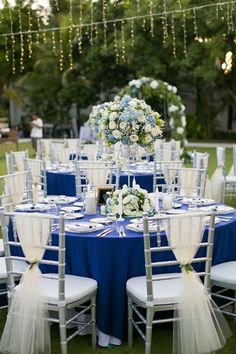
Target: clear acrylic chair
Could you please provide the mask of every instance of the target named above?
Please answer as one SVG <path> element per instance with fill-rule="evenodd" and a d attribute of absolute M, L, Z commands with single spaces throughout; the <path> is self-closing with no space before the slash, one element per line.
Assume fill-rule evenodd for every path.
<path fill-rule="evenodd" d="M 42 197 L 40 196 L 46 197 L 47 195 L 47 188 L 46 167 L 46 161 L 44 160 L 26 158 L 24 160 L 24 167 L 25 171 L 30 171 L 31 175 L 33 188 L 33 192 L 35 192 L 35 194 L 38 194 L 38 198 Z"/>
<path fill-rule="evenodd" d="M 186 272 L 194 270 L 192 266 L 196 264 L 195 271 L 203 280 L 203 285 L 205 289 L 205 295 L 208 299 L 210 288 L 210 271 L 211 267 L 215 217 L 214 213 L 208 215 L 209 227 L 207 233 L 203 240 L 203 231 L 206 220 L 207 214 L 199 213 L 191 213 L 184 215 L 179 215 L 163 216 L 150 219 L 145 215 L 143 219 L 144 251 L 146 275 L 132 278 L 127 281 L 126 287 L 128 299 L 128 339 L 129 347 L 133 347 L 133 329 L 135 328 L 145 341 L 145 354 L 151 354 L 152 336 L 153 324 L 160 324 L 170 322 L 177 322 L 184 319 L 173 316 L 172 312 L 158 318 L 158 313 L 175 310 L 181 295 L 181 280 L 183 276 L 183 270 Z M 192 263 L 183 265 L 183 256 L 185 251 L 185 247 L 191 246 L 195 249 L 190 258 Z M 186 239 L 181 235 L 186 226 L 189 228 L 188 238 L 186 245 Z M 154 232 L 152 223 L 156 223 L 156 233 L 151 236 L 149 228 L 152 227 L 152 232 Z M 198 229 L 197 234 L 197 238 L 192 234 L 193 230 L 196 232 L 196 225 Z M 167 237 L 167 245 L 163 233 L 165 228 Z M 195 254 L 200 247 L 201 254 Z M 181 274 L 178 269 L 180 264 L 182 271 Z M 173 273 L 173 266 L 177 266 Z"/>
<path fill-rule="evenodd" d="M 119 167 L 112 162 L 108 161 L 109 162 L 103 161 L 93 161 L 79 160 L 75 162 L 75 171 L 76 191 L 76 195 L 80 195 L 82 192 L 84 186 L 91 185 L 97 187 L 107 186 L 112 187 L 116 190 L 119 186 L 119 177 L 120 171 Z"/>
<path fill-rule="evenodd" d="M 5 211 L 10 211 L 14 210 L 15 206 L 22 203 L 32 203 L 33 201 L 32 178 L 30 172 L 26 171 L 27 172 L 20 172 L 3 176 L 0 176 L 0 187 L 3 192 L 0 196 L 0 207 Z"/>
<path fill-rule="evenodd" d="M 174 170 L 177 168 L 182 168 L 183 166 L 183 160 L 177 160 L 175 161 L 154 161 L 154 165 L 153 166 L 154 170 L 153 177 L 153 191 L 157 191 L 156 190 L 157 187 L 159 191 L 163 191 L 163 188 L 167 186 L 171 185 L 172 182 L 174 178 L 170 176 L 170 170 L 168 175 L 167 170 L 168 168 L 172 168 Z"/>
<path fill-rule="evenodd" d="M 96 344 L 96 302 L 97 282 L 93 279 L 84 277 L 65 274 L 65 260 L 66 256 L 65 241 L 65 224 L 63 215 L 57 216 L 48 214 L 30 213 L 5 213 L 1 215 L 3 236 L 5 246 L 7 265 L 8 288 L 11 301 L 8 317 L 5 329 L 11 329 L 5 332 L 2 337 L 0 347 L 4 349 L 4 345 L 13 347 L 18 344 L 10 332 L 17 331 L 21 345 L 25 340 L 33 342 L 31 346 L 36 353 L 38 341 L 38 335 L 41 339 L 45 332 L 45 340 L 42 345 L 50 345 L 49 334 L 49 327 L 45 323 L 45 315 L 48 322 L 59 324 L 60 334 L 61 354 L 67 354 L 67 343 L 86 328 L 91 326 L 92 347 L 95 348 Z M 19 287 L 15 287 L 14 280 L 12 276 L 12 261 L 19 260 L 30 262 L 24 274 L 24 278 Z M 38 304 L 34 298 L 39 293 L 40 298 L 37 297 L 39 304 L 43 301 L 44 305 L 43 314 L 39 317 L 37 309 Z M 19 316 L 25 319 L 23 324 L 22 322 L 23 331 L 28 328 L 27 335 L 33 338 L 20 338 L 26 333 L 22 333 L 20 321 L 16 322 Z M 13 236 L 9 238 L 8 222 L 9 216 L 13 223 Z M 81 321 L 81 315 L 87 313 L 91 315 L 86 323 Z M 73 333 L 67 334 L 67 327 L 72 324 L 76 325 L 75 329 Z M 28 303 L 31 309 L 31 313 L 26 316 L 23 312 L 27 310 L 23 305 L 27 306 Z M 47 273 L 42 274 L 38 267 L 39 265 L 46 266 Z M 52 234 L 55 229 L 55 223 L 59 226 L 58 231 L 53 236 Z M 29 290 L 30 282 L 36 289 Z M 67 310 L 76 308 L 76 312 Z M 21 249 L 21 252 L 15 253 L 17 249 Z M 58 314 L 58 316 L 52 316 L 53 313 Z M 44 348 L 39 348 L 44 352 Z M 23 299 L 26 295 L 27 300 Z M 53 261 L 51 258 L 53 252 Z"/>
<path fill-rule="evenodd" d="M 193 197 L 204 198 L 205 192 L 206 180 L 207 174 L 207 170 L 204 168 L 167 168 L 167 181 L 172 181 L 169 186 L 175 189 L 176 194 L 186 197 Z"/>
<path fill-rule="evenodd" d="M 28 158 L 28 150 L 23 151 L 11 152 L 5 154 L 6 159 L 7 173 L 10 174 L 17 172 L 23 172 L 24 170 L 24 158 Z"/>

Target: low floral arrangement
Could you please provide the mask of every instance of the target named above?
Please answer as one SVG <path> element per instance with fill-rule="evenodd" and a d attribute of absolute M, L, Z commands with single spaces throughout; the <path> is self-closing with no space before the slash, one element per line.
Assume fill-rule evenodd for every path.
<path fill-rule="evenodd" d="M 131 189 L 128 188 L 127 185 L 123 185 L 122 191 L 122 211 L 124 217 L 141 217 L 143 212 L 148 212 L 149 214 L 153 214 L 155 210 L 155 194 L 149 194 L 147 190 L 143 189 L 138 185 Z M 118 190 L 110 194 L 109 198 L 107 199 L 105 208 L 103 211 L 104 214 L 108 214 L 110 213 L 114 214 L 118 216 L 119 214 L 119 192 Z"/>
<path fill-rule="evenodd" d="M 145 101 L 125 95 L 124 97 L 113 102 L 107 102 L 101 105 L 93 107 L 93 109 L 90 115 L 89 122 L 90 126 L 97 126 L 99 131 L 100 137 L 106 141 L 108 145 L 112 145 L 118 142 L 120 142 L 126 145 L 131 145 L 135 143 L 143 147 L 152 147 L 153 143 L 162 135 L 162 129 L 164 125 L 164 121 L 160 118 L 160 114 L 152 110 L 150 106 L 145 103 Z"/>

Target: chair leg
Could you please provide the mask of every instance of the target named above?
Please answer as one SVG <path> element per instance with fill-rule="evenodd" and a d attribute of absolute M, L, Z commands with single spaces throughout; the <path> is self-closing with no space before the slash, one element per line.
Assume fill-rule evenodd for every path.
<path fill-rule="evenodd" d="M 96 300 L 94 296 L 91 300 L 92 307 L 91 310 L 91 318 L 93 322 L 91 326 L 92 336 L 92 348 L 95 349 L 96 347 L 96 339 L 97 341 L 96 334 Z"/>
<path fill-rule="evenodd" d="M 152 324 L 154 312 L 153 313 L 153 308 L 149 307 L 147 308 L 146 323 L 146 332 L 145 349 L 145 354 L 151 354 L 151 350 L 152 336 Z"/>
<path fill-rule="evenodd" d="M 66 325 L 66 314 L 65 307 L 59 307 L 59 322 L 60 338 L 61 350 L 61 354 L 67 354 L 67 342 Z"/>
<path fill-rule="evenodd" d="M 130 297 L 128 297 L 128 344 L 131 349 L 133 346 L 133 326 L 132 322 L 133 316 L 133 312 L 131 304 L 132 304 L 132 301 Z"/>

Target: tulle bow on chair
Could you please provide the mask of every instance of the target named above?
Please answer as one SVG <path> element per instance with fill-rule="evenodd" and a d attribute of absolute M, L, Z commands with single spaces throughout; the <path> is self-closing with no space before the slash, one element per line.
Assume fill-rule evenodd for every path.
<path fill-rule="evenodd" d="M 42 258 L 44 253 L 44 248 L 49 237 L 51 224 L 50 219 L 46 219 L 38 218 L 32 214 L 31 218 L 25 216 L 21 214 L 14 219 L 17 232 L 23 251 L 29 263 L 29 266 L 24 273 L 20 283 L 16 288 L 10 301 L 10 307 L 0 344 L 0 351 L 4 353 L 17 354 L 51 354 L 50 343 L 49 323 L 47 320 L 47 300 L 43 295 L 41 271 L 39 270 L 38 263 Z"/>
<path fill-rule="evenodd" d="M 173 251 L 176 258 L 181 263 L 181 272 L 180 293 L 179 300 L 176 306 L 175 317 L 178 320 L 174 322 L 174 330 L 173 353 L 184 354 L 212 353 L 224 346 L 226 342 L 226 338 L 231 334 L 227 323 L 207 291 L 206 287 L 204 287 L 198 275 L 191 266 L 191 264 L 196 254 L 203 235 L 205 220 L 205 216 L 198 216 L 200 217 L 188 218 L 169 219 L 165 224 L 168 241 Z"/>

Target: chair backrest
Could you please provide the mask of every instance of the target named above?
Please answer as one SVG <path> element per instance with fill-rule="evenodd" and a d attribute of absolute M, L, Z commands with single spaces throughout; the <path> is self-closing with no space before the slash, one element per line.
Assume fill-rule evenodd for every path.
<path fill-rule="evenodd" d="M 175 169 L 178 168 L 182 168 L 183 166 L 183 160 L 177 160 L 175 161 L 154 161 L 153 185 L 153 190 L 154 192 L 158 186 L 158 191 L 162 191 L 164 186 L 169 186 L 173 182 L 174 176 L 171 175 L 170 171 L 169 169 L 169 174 L 167 170 L 167 169 L 172 168 L 175 175 Z"/>
<path fill-rule="evenodd" d="M 118 166 L 113 164 L 113 162 L 107 161 L 85 161 L 79 160 L 75 162 L 75 168 L 76 190 L 76 195 L 80 194 L 85 186 L 89 184 L 96 187 L 101 186 L 105 186 L 103 185 L 114 187 L 114 189 L 117 189 L 119 185 L 119 173 L 120 171 Z"/>
<path fill-rule="evenodd" d="M 236 176 L 236 145 L 233 145 L 233 175 Z"/>
<path fill-rule="evenodd" d="M 145 254 L 146 281 L 148 301 L 153 302 L 153 284 L 157 279 L 155 275 L 157 269 L 161 269 L 162 279 L 168 279 L 180 277 L 179 271 L 176 267 L 176 275 L 168 275 L 167 267 L 180 265 L 180 261 L 177 260 L 176 253 L 185 252 L 187 247 L 192 247 L 192 256 L 194 257 L 199 248 L 203 248 L 201 255 L 196 257 L 191 263 L 203 263 L 195 269 L 197 271 L 198 275 L 204 278 L 204 285 L 208 291 L 210 288 L 210 273 L 212 258 L 212 253 L 214 233 L 215 217 L 215 212 L 209 214 L 196 212 L 182 215 L 176 215 L 162 216 L 150 219 L 144 214 L 143 219 L 144 250 Z M 150 236 L 149 228 L 151 224 L 156 223 L 156 236 Z M 206 237 L 203 238 L 204 227 L 206 223 L 206 218 L 208 218 L 209 226 Z M 163 234 L 165 229 L 165 231 L 167 238 L 167 246 L 166 243 L 166 239 Z M 199 232 L 199 235 L 191 235 L 195 232 Z M 186 265 L 191 266 L 191 264 L 186 263 Z M 197 225 L 198 230 L 195 229 Z"/>
<path fill-rule="evenodd" d="M 9 212 L 1 214 L 2 230 L 6 259 L 6 263 L 8 283 L 8 288 L 10 293 L 14 293 L 14 280 L 12 270 L 12 262 L 14 259 L 28 261 L 31 267 L 36 263 L 54 267 L 51 273 L 56 273 L 50 277 L 57 279 L 58 283 L 58 301 L 65 301 L 65 232 L 64 219 L 63 215 L 57 216 L 48 214 L 30 213 L 7 213 Z M 19 232 L 21 231 L 16 222 L 17 217 L 23 224 L 27 225 L 26 232 L 32 246 L 36 249 L 42 250 L 42 259 L 33 259 L 32 260 L 28 253 L 27 255 L 19 251 L 19 247 L 24 249 L 24 243 L 20 242 Z M 55 227 L 55 223 L 59 223 L 59 229 L 57 237 L 58 241 L 56 242 L 57 246 L 52 246 L 52 233 Z M 49 230 L 42 243 L 42 234 L 40 233 L 47 231 L 43 225 L 43 221 L 48 221 Z M 53 260 L 51 259 L 44 253 L 47 249 L 53 252 Z M 9 216 L 13 223 L 13 235 L 9 231 Z M 57 274 L 55 271 L 55 267 L 57 267 Z M 23 273 L 19 271 L 19 275 Z M 15 274 L 18 271 L 14 271 Z"/>
<path fill-rule="evenodd" d="M 6 159 L 6 163 L 8 175 L 9 174 L 17 172 L 23 172 L 24 170 L 24 158 L 28 158 L 28 150 L 23 151 L 11 152 L 5 154 Z"/>
<path fill-rule="evenodd" d="M 66 138 L 65 141 L 65 145 L 68 149 L 69 148 L 74 151 L 77 151 L 78 147 L 79 146 L 81 142 L 80 143 L 80 139 L 70 138 Z"/>
<path fill-rule="evenodd" d="M 208 169 L 208 165 L 209 155 L 207 152 L 203 153 L 198 152 L 194 151 L 193 156 L 193 168 L 203 168 Z"/>
<path fill-rule="evenodd" d="M 31 175 L 32 181 L 33 186 L 37 188 L 39 186 L 41 186 L 41 190 L 43 190 L 44 197 L 48 196 L 47 195 L 47 187 L 46 168 L 46 161 L 44 160 L 25 158 L 24 161 L 24 167 L 25 171 L 30 171 Z"/>
<path fill-rule="evenodd" d="M 161 161 L 166 161 L 179 160 L 181 155 L 180 144 L 179 145 L 178 141 L 171 141 L 169 142 L 161 142 L 157 145 L 158 144 L 154 145 L 154 149 L 155 155 L 156 160 Z"/>
<path fill-rule="evenodd" d="M 26 171 L 27 172 L 21 172 L 7 175 L 3 176 L 0 176 L 0 187 L 3 192 L 0 198 L 0 206 L 6 211 L 12 211 L 17 204 L 24 203 L 32 203 L 33 199 L 32 188 L 32 178 L 30 172 Z"/>
<path fill-rule="evenodd" d="M 73 150 L 70 148 L 64 148 L 56 150 L 55 155 L 55 162 L 64 163 L 68 163 L 72 155 Z"/>
<path fill-rule="evenodd" d="M 205 189 L 206 184 L 207 170 L 203 168 L 202 169 L 192 168 L 167 168 L 167 179 L 168 181 L 172 179 L 172 187 L 174 187 L 177 194 L 187 197 L 200 197 L 200 198 L 204 197 Z"/>
<path fill-rule="evenodd" d="M 77 150 L 78 158 L 79 159 L 87 158 L 89 160 L 96 160 L 97 158 L 97 152 L 98 148 L 97 144 L 79 144 L 78 151 Z"/>

